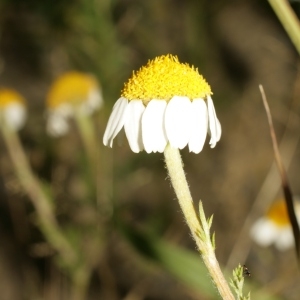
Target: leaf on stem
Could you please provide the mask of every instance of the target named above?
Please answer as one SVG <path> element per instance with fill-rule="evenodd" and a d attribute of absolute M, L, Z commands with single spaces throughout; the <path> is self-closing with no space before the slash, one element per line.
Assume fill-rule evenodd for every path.
<path fill-rule="evenodd" d="M 213 217 L 213 215 L 207 219 L 206 219 L 202 203 L 200 200 L 199 205 L 199 214 L 202 227 L 202 232 L 200 233 L 200 237 L 201 237 L 203 241 L 209 241 L 211 245 L 215 248 L 215 234 L 212 235 L 212 240 L 210 234 L 210 229 L 212 225 Z"/>
<path fill-rule="evenodd" d="M 250 300 L 250 291 L 247 296 L 244 296 L 243 294 L 244 276 L 244 268 L 239 264 L 237 268 L 233 270 L 233 277 L 230 281 L 230 284 L 232 287 L 237 296 L 237 299 L 240 300 Z"/>

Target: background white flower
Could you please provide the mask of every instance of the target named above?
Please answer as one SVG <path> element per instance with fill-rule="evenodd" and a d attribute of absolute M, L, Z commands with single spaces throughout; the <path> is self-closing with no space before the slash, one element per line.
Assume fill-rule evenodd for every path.
<path fill-rule="evenodd" d="M 250 230 L 250 234 L 253 240 L 259 245 L 263 247 L 266 247 L 274 244 L 277 249 L 281 251 L 284 251 L 294 246 L 294 239 L 291 226 L 289 220 L 284 200 L 281 199 L 274 202 L 271 206 L 266 214 L 255 222 Z M 297 201 L 295 201 L 295 211 L 299 223 L 300 217 L 300 203 Z"/>
<path fill-rule="evenodd" d="M 73 71 L 65 73 L 56 79 L 56 80 L 52 85 L 47 96 L 47 132 L 53 136 L 60 136 L 66 134 L 69 129 L 68 119 L 74 116 L 75 111 L 78 113 L 85 115 L 91 115 L 96 110 L 100 108 L 103 104 L 103 100 L 100 87 L 94 76 L 79 72 Z"/>
<path fill-rule="evenodd" d="M 5 122 L 5 125 L 16 131 L 23 127 L 26 120 L 27 114 L 25 100 L 19 93 L 11 89 L 0 89 L 0 123 Z"/>

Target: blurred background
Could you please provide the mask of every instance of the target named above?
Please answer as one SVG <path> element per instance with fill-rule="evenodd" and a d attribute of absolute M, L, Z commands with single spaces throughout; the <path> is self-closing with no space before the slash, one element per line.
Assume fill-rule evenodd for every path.
<path fill-rule="evenodd" d="M 0 0 L 0 86 L 16 89 L 28 102 L 28 120 L 19 135 L 32 169 L 39 179 L 49 185 L 59 225 L 87 268 L 87 283 L 81 299 L 137 300 L 180 299 L 218 299 L 199 257 L 168 180 L 162 154 L 132 153 L 125 138 L 122 147 L 105 148 L 102 143 L 102 136 L 113 105 L 118 98 L 124 83 L 131 74 L 156 56 L 170 53 L 178 56 L 179 60 L 195 66 L 212 87 L 214 104 L 222 127 L 222 139 L 213 150 L 207 144 L 199 155 L 189 153 L 187 149 L 181 151 L 193 197 L 196 202 L 202 200 L 207 216 L 214 215 L 213 230 L 216 235 L 216 255 L 222 267 L 230 273 L 239 264 L 246 264 L 251 273 L 245 280 L 254 299 L 259 299 L 259 293 L 267 293 L 260 299 L 299 299 L 299 276 L 294 249 L 279 252 L 274 246 L 263 248 L 251 241 L 249 230 L 256 219 L 262 216 L 272 201 L 281 196 L 280 181 L 273 163 L 273 152 L 267 121 L 258 86 L 263 84 L 273 116 L 275 129 L 293 193 L 299 194 L 300 149 L 298 145 L 300 134 L 299 104 L 300 88 L 299 60 L 297 52 L 267 1 L 249 0 L 240 1 L 152 0 L 59 0 Z M 36 221 L 35 210 L 18 181 L 4 141 L 0 136 L 0 299 L 72 299 L 72 268 L 66 268 Z M 97 78 L 103 94 L 104 106 L 91 117 L 97 138 L 97 182 L 93 187 L 86 175 L 84 151 L 76 125 L 71 122 L 71 129 L 64 137 L 54 138 L 46 133 L 46 97 L 52 83 L 60 75 L 72 69 L 92 74 Z M 296 14 L 300 14 L 300 3 L 294 0 L 291 4 Z"/>

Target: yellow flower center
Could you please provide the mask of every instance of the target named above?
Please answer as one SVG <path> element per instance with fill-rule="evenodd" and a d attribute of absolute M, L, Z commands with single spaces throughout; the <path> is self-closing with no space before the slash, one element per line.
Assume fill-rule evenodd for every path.
<path fill-rule="evenodd" d="M 55 108 L 64 103 L 68 103 L 74 105 L 80 104 L 88 99 L 90 91 L 94 89 L 98 89 L 98 85 L 96 79 L 92 76 L 78 72 L 72 71 L 74 72 L 69 72 L 59 77 L 53 84 L 47 96 L 47 106 L 50 108 Z"/>
<path fill-rule="evenodd" d="M 212 94 L 210 87 L 203 77 L 199 73 L 197 68 L 179 62 L 177 56 L 168 55 L 157 57 L 153 60 L 149 61 L 146 66 L 142 67 L 138 72 L 133 72 L 132 76 L 124 86 L 121 95 L 129 100 L 142 99 L 145 105 L 152 99 L 162 99 L 168 101 L 174 96 L 185 96 L 191 99 L 200 98 L 204 98 L 208 95 Z"/>
<path fill-rule="evenodd" d="M 23 105 L 25 105 L 25 99 L 18 93 L 13 90 L 9 89 L 0 89 L 0 108 L 4 108 L 5 107 L 9 104 L 16 103 Z"/>
<path fill-rule="evenodd" d="M 276 225 L 281 226 L 287 226 L 290 224 L 288 215 L 285 202 L 282 200 L 278 201 L 277 201 L 273 204 L 272 205 L 267 213 L 267 217 L 275 223 Z"/>

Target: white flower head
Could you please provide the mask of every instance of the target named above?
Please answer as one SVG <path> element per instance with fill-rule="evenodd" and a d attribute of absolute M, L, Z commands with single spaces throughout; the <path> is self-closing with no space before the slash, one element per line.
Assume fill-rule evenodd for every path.
<path fill-rule="evenodd" d="M 112 147 L 114 138 L 124 128 L 131 150 L 136 153 L 144 150 L 148 153 L 155 152 L 163 152 L 168 142 L 174 148 L 182 149 L 188 145 L 190 152 L 198 153 L 202 150 L 208 131 L 210 135 L 210 145 L 213 149 L 221 136 L 221 126 L 216 114 L 211 96 L 212 93 L 210 87 L 203 77 L 199 74 L 197 69 L 186 64 L 179 63 L 177 56 L 167 55 L 155 58 L 133 75 L 124 86 L 121 96 L 114 105 L 103 138 L 104 145 Z"/>
<path fill-rule="evenodd" d="M 13 90 L 9 89 L 0 89 L 0 124 L 4 122 L 7 127 L 8 125 L 11 129 L 16 131 L 22 128 L 25 122 L 27 115 L 25 100 L 20 94 Z"/>
<path fill-rule="evenodd" d="M 259 245 L 263 247 L 267 247 L 274 244 L 277 249 L 281 251 L 284 251 L 294 246 L 294 239 L 286 207 L 285 201 L 281 199 L 274 202 L 270 207 L 266 214 L 255 222 L 251 228 L 250 233 L 253 240 Z M 299 223 L 300 217 L 300 206 L 298 200 L 295 203 L 295 211 Z"/>
<path fill-rule="evenodd" d="M 47 132 L 53 136 L 61 136 L 67 133 L 69 129 L 68 119 L 73 117 L 75 112 L 86 115 L 91 115 L 96 110 L 100 108 L 103 104 L 103 99 L 99 85 L 95 78 L 91 75 L 79 72 L 73 71 L 72 72 L 68 72 L 58 77 L 51 87 L 47 96 Z"/>

